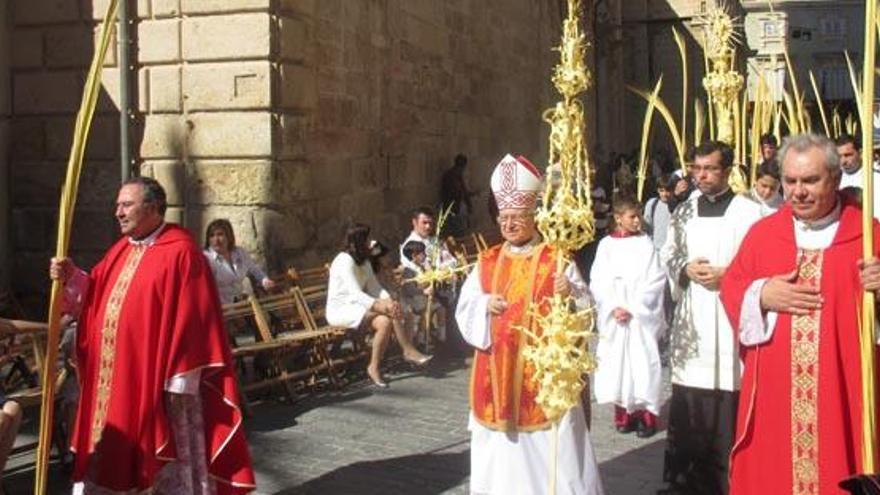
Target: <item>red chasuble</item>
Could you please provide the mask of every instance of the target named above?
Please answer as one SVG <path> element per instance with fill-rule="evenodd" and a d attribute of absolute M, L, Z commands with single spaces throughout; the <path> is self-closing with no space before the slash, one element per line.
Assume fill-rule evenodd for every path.
<path fill-rule="evenodd" d="M 238 395 L 216 287 L 204 256 L 183 228 L 168 224 L 151 247 L 132 245 L 127 238 L 120 239 L 90 273 L 90 285 L 78 326 L 78 363 L 82 389 L 71 449 L 77 453 L 73 480 L 80 481 L 86 479 L 102 487 L 119 491 L 152 488 L 157 473 L 165 463 L 177 457 L 166 408 L 165 389 L 168 379 L 201 368 L 200 398 L 202 403 L 208 471 L 221 494 L 246 493 L 254 488 L 254 478 L 238 405 Z"/>
<path fill-rule="evenodd" d="M 772 338 L 765 344 L 741 347 L 741 355 L 745 363 L 734 444 L 730 465 L 731 494 L 843 494 L 838 484 L 842 479 L 861 471 L 861 434 L 862 408 L 858 324 L 861 293 L 857 263 L 861 256 L 861 210 L 851 203 L 844 203 L 837 233 L 830 247 L 824 250 L 799 250 L 796 246 L 792 211 L 789 205 L 754 225 L 747 235 L 721 283 L 721 298 L 733 328 L 739 328 L 741 308 L 745 292 L 755 280 L 788 273 L 798 266 L 798 283 L 819 287 L 825 302 L 821 310 L 805 316 L 779 314 Z M 880 227 L 875 223 L 875 246 L 880 247 Z"/>
<path fill-rule="evenodd" d="M 484 252 L 479 259 L 482 290 L 486 293 L 502 295 L 508 303 L 508 308 L 501 316 L 491 318 L 492 345 L 486 350 L 476 350 L 471 379 L 471 408 L 475 418 L 484 426 L 495 431 L 533 431 L 549 428 L 550 424 L 539 405 L 535 401 L 539 386 L 533 381 L 534 369 L 523 359 L 522 350 L 527 336 L 517 328 L 529 328 L 540 335 L 540 331 L 535 324 L 532 311 L 536 310 L 552 296 L 556 259 L 555 250 L 542 243 L 525 254 L 513 254 L 499 245 Z"/>

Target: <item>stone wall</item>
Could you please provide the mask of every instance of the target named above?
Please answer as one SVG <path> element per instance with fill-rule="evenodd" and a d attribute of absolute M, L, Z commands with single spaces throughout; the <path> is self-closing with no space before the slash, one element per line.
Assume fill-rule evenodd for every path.
<path fill-rule="evenodd" d="M 306 264 L 323 261 L 339 242 L 346 222 L 353 219 L 370 223 L 384 242 L 395 246 L 409 228 L 406 210 L 420 204 L 437 202 L 441 173 L 450 166 L 456 153 L 463 152 L 470 158 L 468 176 L 471 186 L 484 192 L 474 200 L 478 223 L 486 225 L 486 190 L 491 169 L 505 152 L 520 152 L 540 162 L 546 157 L 545 130 L 540 115 L 552 102 L 549 83 L 550 70 L 556 58 L 550 48 L 557 43 L 561 14 L 556 3 L 527 0 L 462 0 L 450 3 L 425 0 L 321 1 L 299 3 L 301 10 L 281 12 L 281 40 L 290 39 L 305 26 L 305 36 L 299 39 L 308 47 L 301 65 L 288 66 L 293 79 L 281 76 L 282 139 L 278 164 L 289 185 L 278 209 L 284 221 L 272 235 L 281 260 L 301 259 Z M 290 95 L 303 95 L 302 99 L 283 100 Z"/>
<path fill-rule="evenodd" d="M 476 222 L 486 224 L 485 204 L 489 172 L 505 151 L 517 151 L 540 160 L 546 153 L 541 111 L 551 104 L 549 77 L 561 17 L 559 9 L 527 0 L 439 2 L 430 0 L 306 1 L 173 2 L 154 0 L 139 10 L 138 34 L 139 96 L 144 128 L 140 150 L 145 174 L 157 176 L 172 191 L 173 219 L 183 221 L 198 237 L 211 218 L 229 217 L 242 243 L 276 270 L 291 263 L 301 266 L 322 263 L 331 257 L 349 220 L 373 224 L 376 237 L 394 246 L 408 231 L 408 209 L 437 202 L 440 177 L 458 151 L 470 156 L 469 176 L 473 187 L 484 193 L 475 199 Z"/>
<path fill-rule="evenodd" d="M 167 187 L 171 204 L 167 219 L 186 225 L 199 240 L 208 221 L 223 216 L 233 221 L 239 242 L 276 270 L 288 265 L 311 266 L 333 257 L 347 221 L 370 222 L 381 240 L 394 247 L 408 231 L 408 209 L 438 201 L 440 176 L 460 151 L 470 157 L 468 176 L 472 187 L 482 193 L 474 199 L 476 224 L 486 225 L 487 184 L 493 165 L 507 152 L 521 152 L 539 163 L 546 157 L 546 130 L 540 114 L 556 100 L 548 83 L 565 3 L 524 0 L 190 0 L 132 0 L 133 148 L 141 173 L 157 177 Z M 86 69 L 93 54 L 96 28 L 109 0 L 13 0 L 11 6 L 12 149 L 9 153 L 13 287 L 39 305 L 46 288 L 45 265 L 54 250 L 58 197 Z M 107 61 L 102 94 L 89 145 L 71 247 L 76 261 L 88 268 L 118 235 L 111 211 L 119 179 L 116 44 Z"/>
<path fill-rule="evenodd" d="M 79 106 L 86 71 L 93 54 L 97 24 L 106 6 L 106 2 L 59 0 L 9 0 L 11 23 L 11 69 L 12 101 L 9 198 L 11 213 L 10 225 L 12 286 L 33 307 L 43 303 L 39 295 L 47 290 L 46 265 L 55 249 L 59 192 L 66 168 L 75 114 Z M 89 267 L 115 238 L 118 231 L 111 213 L 119 180 L 118 151 L 118 109 L 113 97 L 118 91 L 118 76 L 114 44 L 106 60 L 104 83 L 88 146 L 71 242 L 77 262 Z"/>
<path fill-rule="evenodd" d="M 9 29 L 11 24 L 7 2 L 0 2 L 0 289 L 7 287 L 9 280 L 9 257 L 10 245 L 8 233 L 9 229 L 9 214 L 8 195 L 9 185 L 8 178 L 9 170 L 8 161 L 9 131 L 9 119 L 11 108 L 9 76 L 10 52 L 10 42 Z"/>
<path fill-rule="evenodd" d="M 143 131 L 140 142 L 141 173 L 155 177 L 166 186 L 171 206 L 167 215 L 168 220 L 186 225 L 201 242 L 203 225 L 213 217 L 227 217 L 233 222 L 239 242 L 259 255 L 266 251 L 264 220 L 274 207 L 278 167 L 273 161 L 277 121 L 272 98 L 278 72 L 274 33 L 277 20 L 271 11 L 269 1 L 150 0 L 139 3 L 134 60 L 138 67 L 137 88 L 138 112 Z"/>

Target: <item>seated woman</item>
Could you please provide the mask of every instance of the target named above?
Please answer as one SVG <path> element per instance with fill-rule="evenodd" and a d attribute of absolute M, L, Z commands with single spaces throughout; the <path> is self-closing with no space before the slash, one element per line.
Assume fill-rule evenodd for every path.
<path fill-rule="evenodd" d="M 347 229 L 343 251 L 336 256 L 330 265 L 326 315 L 327 322 L 332 325 L 350 328 L 367 328 L 374 331 L 371 358 L 367 370 L 367 374 L 376 386 L 384 388 L 388 386 L 381 376 L 380 363 L 392 331 L 393 331 L 403 351 L 404 360 L 422 366 L 432 358 L 419 352 L 413 345 L 402 323 L 403 312 L 399 303 L 391 298 L 388 292 L 379 284 L 370 262 L 370 228 L 362 224 L 354 224 Z"/>
<path fill-rule="evenodd" d="M 230 222 L 226 219 L 216 219 L 209 224 L 206 230 L 204 253 L 211 267 L 219 292 L 221 304 L 235 303 L 236 297 L 244 293 L 243 282 L 248 275 L 255 277 L 267 291 L 274 288 L 275 284 L 260 268 L 247 252 L 236 246 L 234 233 Z"/>

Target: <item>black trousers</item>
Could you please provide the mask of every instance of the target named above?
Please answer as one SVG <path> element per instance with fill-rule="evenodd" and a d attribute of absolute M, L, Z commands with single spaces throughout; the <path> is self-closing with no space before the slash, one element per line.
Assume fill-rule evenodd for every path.
<path fill-rule="evenodd" d="M 720 494 L 725 495 L 729 492 L 728 479 L 729 456 L 734 437 L 739 392 L 695 388 L 673 384 L 670 402 L 667 443 L 664 461 L 664 480 L 684 494 Z"/>

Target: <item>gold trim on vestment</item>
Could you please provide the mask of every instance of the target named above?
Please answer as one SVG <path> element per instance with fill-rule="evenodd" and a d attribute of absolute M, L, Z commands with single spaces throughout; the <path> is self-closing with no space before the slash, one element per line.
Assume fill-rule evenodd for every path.
<path fill-rule="evenodd" d="M 513 389 L 514 415 L 514 426 L 519 429 L 519 418 L 521 406 L 521 395 L 524 377 L 524 356 L 523 351 L 527 336 L 524 331 L 520 330 L 519 335 L 517 351 L 517 361 L 515 367 Z M 535 300 L 535 296 L 534 289 L 538 266 L 546 248 L 545 244 L 540 244 L 534 251 L 534 256 L 530 259 L 529 274 L 529 282 L 527 288 L 527 299 L 524 306 L 524 312 L 525 320 L 522 325 L 534 331 L 534 318 L 531 313 Z"/>
<path fill-rule="evenodd" d="M 100 441 L 106 420 L 109 404 L 110 392 L 114 366 L 116 347 L 116 338 L 122 306 L 129 287 L 137 268 L 147 248 L 141 245 L 135 245 L 127 256 L 123 267 L 114 285 L 104 311 L 104 317 L 101 333 L 100 353 L 94 412 L 90 437 L 90 444 L 89 451 L 93 451 L 96 444 Z"/>
<path fill-rule="evenodd" d="M 497 374 L 497 364 L 495 352 L 491 352 L 488 357 L 489 361 L 488 366 L 493 399 L 493 415 L 497 418 L 502 410 L 500 407 L 499 388 L 499 384 Z M 500 267 L 504 258 L 504 251 L 503 247 L 499 252 L 494 264 L 491 282 L 491 295 L 499 295 L 498 284 L 502 271 Z M 492 315 L 489 322 L 489 332 L 494 342 L 493 330 L 496 316 Z M 502 297 L 507 294 L 501 293 Z"/>
<path fill-rule="evenodd" d="M 818 396 L 820 321 L 821 310 L 815 310 L 805 315 L 792 315 L 791 332 L 791 434 L 793 495 L 819 495 L 818 455 L 819 451 L 818 424 Z M 799 267 L 798 284 L 820 287 L 822 264 L 822 250 L 803 250 L 799 255 L 801 262 Z"/>
<path fill-rule="evenodd" d="M 500 278 L 504 270 L 502 266 L 505 259 L 520 259 L 529 258 L 528 283 L 522 323 L 534 331 L 535 321 L 529 313 L 534 301 L 537 269 L 548 246 L 544 244 L 536 244 L 534 248 L 522 253 L 510 252 L 505 245 L 501 248 L 493 268 L 490 290 L 492 294 L 499 294 L 507 297 L 508 286 L 502 289 L 498 287 Z M 525 333 L 520 331 L 517 358 L 513 375 L 512 402 L 512 414 L 510 418 L 491 422 L 485 421 L 476 414 L 472 414 L 473 418 L 480 424 L 487 428 L 495 431 L 512 432 L 529 432 L 545 430 L 550 427 L 550 421 L 545 421 L 539 424 L 523 426 L 519 425 L 520 407 L 520 402 L 523 383 L 524 361 L 522 351 L 525 339 Z M 493 398 L 493 415 L 497 418 L 501 410 L 500 390 L 497 374 L 497 364 L 496 357 L 494 353 L 488 356 L 488 366 Z M 470 378 L 469 393 L 472 398 L 476 381 L 476 366 L 474 366 Z M 478 360 L 479 350 L 474 353 L 474 360 Z M 492 332 L 494 322 L 490 322 L 489 332 Z"/>

